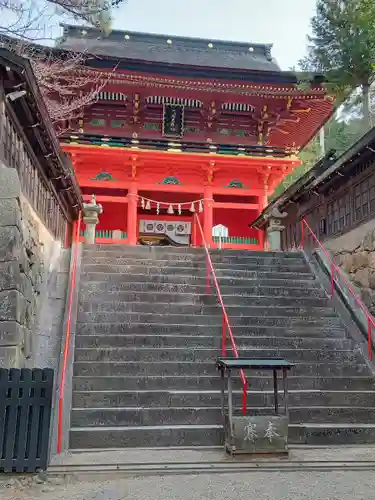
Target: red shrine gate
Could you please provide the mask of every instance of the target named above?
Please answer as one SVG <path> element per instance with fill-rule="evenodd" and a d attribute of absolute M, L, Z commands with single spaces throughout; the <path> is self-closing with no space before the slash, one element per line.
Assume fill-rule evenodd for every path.
<path fill-rule="evenodd" d="M 97 95 L 97 102 L 83 108 L 79 117 L 61 125 L 67 132 L 61 136 L 63 149 L 71 154 L 76 175 L 86 200 L 94 193 L 104 210 L 97 228 L 97 241 L 130 244 L 178 244 L 201 245 L 193 223 L 193 212 L 199 213 L 207 242 L 213 247 L 219 244 L 212 231 L 215 226 L 224 226 L 227 233 L 222 242 L 222 247 L 255 249 L 264 248 L 262 231 L 248 228 L 248 223 L 259 215 L 277 184 L 299 164 L 298 151 L 311 139 L 333 110 L 333 99 L 321 84 L 322 78 L 313 74 L 301 87 L 294 72 L 282 72 L 271 54 L 271 45 L 219 41 L 115 31 L 103 38 L 98 30 L 66 25 L 58 50 L 84 52 L 89 55 L 86 65 L 78 71 L 79 75 L 94 82 L 102 78 L 106 85 Z"/>
<path fill-rule="evenodd" d="M 253 158 L 238 156 L 234 159 L 229 155 L 216 155 L 210 159 L 205 155 L 175 151 L 158 152 L 135 149 L 131 152 L 115 147 L 87 146 L 70 144 L 63 147 L 72 154 L 78 181 L 84 194 L 85 201 L 89 201 L 92 193 L 96 193 L 97 201 L 103 205 L 104 210 L 97 228 L 97 242 L 110 242 L 134 245 L 138 243 L 152 244 L 156 239 L 165 244 L 200 246 L 199 235 L 195 227 L 193 214 L 198 213 L 204 230 L 205 238 L 212 248 L 219 246 L 219 238 L 213 238 L 213 226 L 222 225 L 228 229 L 228 236 L 220 239 L 220 245 L 224 248 L 263 249 L 263 231 L 248 228 L 248 222 L 258 216 L 265 206 L 268 193 L 272 191 L 282 177 L 300 163 L 297 157 L 279 158 L 269 158 L 265 167 L 263 157 Z M 147 231 L 146 222 L 160 222 L 159 229 Z M 160 225 L 170 226 L 169 235 Z M 170 172 L 178 175 L 165 175 Z"/>

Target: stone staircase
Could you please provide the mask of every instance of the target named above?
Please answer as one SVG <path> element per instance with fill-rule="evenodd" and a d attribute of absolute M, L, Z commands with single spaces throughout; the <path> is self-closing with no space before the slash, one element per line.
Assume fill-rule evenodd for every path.
<path fill-rule="evenodd" d="M 84 250 L 81 271 L 77 330 L 76 334 L 70 440 L 71 449 L 173 446 L 205 446 L 220 445 L 223 436 L 220 409 L 220 380 L 215 368 L 215 360 L 220 353 L 221 312 L 214 295 L 205 297 L 205 267 L 204 250 L 166 247 L 160 248 L 99 245 Z M 237 345 L 242 355 L 256 357 L 283 357 L 296 363 L 289 380 L 290 396 L 290 441 L 296 443 L 319 444 L 342 444 L 375 442 L 375 386 L 373 376 L 362 355 L 335 312 L 329 305 L 329 300 L 301 253 L 212 251 L 212 257 Z M 249 387 L 248 404 L 253 412 L 272 411 L 272 379 L 266 374 L 256 373 L 248 377 Z M 241 384 L 237 379 L 235 399 L 240 406 Z"/>

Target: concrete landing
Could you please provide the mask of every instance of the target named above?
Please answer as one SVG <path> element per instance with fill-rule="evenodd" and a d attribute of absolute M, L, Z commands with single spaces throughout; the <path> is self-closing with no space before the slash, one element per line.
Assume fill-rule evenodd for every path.
<path fill-rule="evenodd" d="M 108 474 L 112 473 L 129 475 L 180 474 L 226 472 L 246 472 L 264 470 L 297 470 L 301 469 L 318 470 L 332 470 L 346 468 L 352 470 L 375 470 L 375 447 L 361 446 L 340 446 L 336 447 L 292 447 L 288 457 L 281 457 L 264 455 L 253 457 L 239 456 L 234 458 L 226 454 L 221 447 L 209 448 L 143 448 L 70 452 L 63 455 L 54 457 L 50 465 L 49 474 Z"/>
<path fill-rule="evenodd" d="M 334 500 L 373 499 L 375 488 L 375 447 L 361 446 L 341 446 L 332 448 L 293 447 L 288 459 L 262 458 L 246 462 L 243 457 L 239 460 L 226 456 L 221 448 L 202 449 L 128 449 L 69 453 L 53 459 L 49 474 L 36 476 L 24 475 L 0 475 L 0 500 L 92 500 L 193 500 L 213 500 L 220 497 L 229 500 Z M 158 465 L 160 470 L 144 472 L 151 464 Z M 191 470 L 192 465 L 202 469 Z M 169 469 L 173 464 L 176 470 Z"/>

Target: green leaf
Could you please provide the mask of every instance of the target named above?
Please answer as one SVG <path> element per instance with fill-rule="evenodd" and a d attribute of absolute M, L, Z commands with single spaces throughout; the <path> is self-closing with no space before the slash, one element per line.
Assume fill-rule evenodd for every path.
<path fill-rule="evenodd" d="M 364 89 L 374 81 L 375 73 L 375 2 L 371 0 L 344 0 L 340 1 L 324 0 L 317 0 L 316 12 L 311 21 L 312 34 L 309 38 L 309 47 L 308 54 L 300 63 L 300 67 L 305 71 L 313 71 L 323 73 L 329 81 L 332 92 L 337 95 L 339 103 L 346 99 L 352 90 L 358 88 Z M 362 100 L 363 120 L 369 122 L 369 107 L 367 98 Z"/>

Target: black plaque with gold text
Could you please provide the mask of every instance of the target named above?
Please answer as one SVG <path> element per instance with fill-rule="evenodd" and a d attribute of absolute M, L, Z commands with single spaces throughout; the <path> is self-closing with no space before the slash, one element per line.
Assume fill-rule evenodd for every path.
<path fill-rule="evenodd" d="M 179 138 L 183 136 L 184 130 L 184 106 L 177 104 L 164 104 L 163 109 L 163 136 L 168 137 Z"/>

